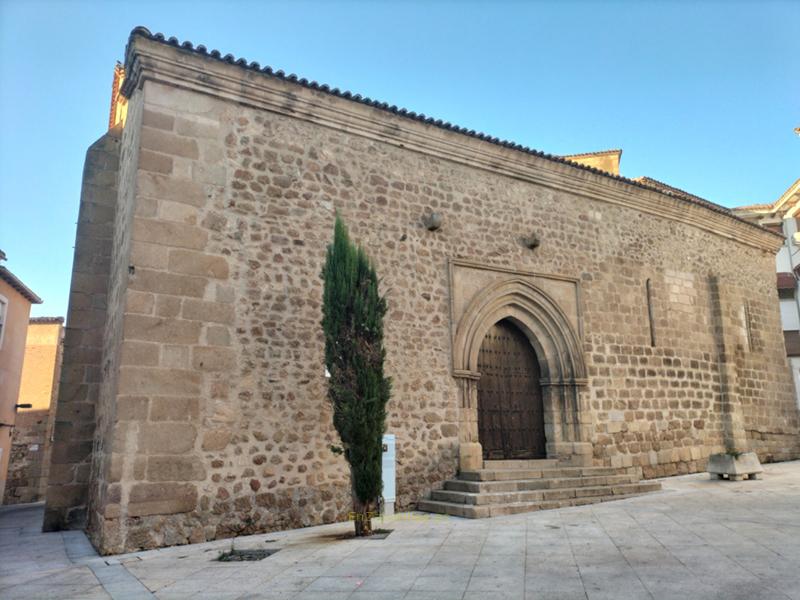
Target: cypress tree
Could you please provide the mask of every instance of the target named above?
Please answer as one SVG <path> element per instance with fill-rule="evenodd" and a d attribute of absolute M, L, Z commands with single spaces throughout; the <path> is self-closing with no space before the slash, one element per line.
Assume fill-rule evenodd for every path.
<path fill-rule="evenodd" d="M 350 467 L 356 536 L 371 535 L 371 517 L 377 508 L 382 489 L 382 437 L 385 428 L 386 406 L 390 396 L 391 382 L 384 375 L 383 319 L 387 310 L 386 299 L 379 294 L 377 274 L 364 250 L 350 241 L 345 224 L 337 214 L 333 242 L 328 248 L 326 261 L 322 274 L 324 284 L 322 325 L 325 338 L 325 363 L 330 375 L 328 393 L 333 409 L 333 422 L 342 442 L 342 451 Z"/>

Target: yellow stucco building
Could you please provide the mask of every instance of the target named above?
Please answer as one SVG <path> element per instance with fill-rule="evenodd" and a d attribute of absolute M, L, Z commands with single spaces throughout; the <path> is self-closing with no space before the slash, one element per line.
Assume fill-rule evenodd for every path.
<path fill-rule="evenodd" d="M 9 270 L 0 264 L 0 498 L 2 498 L 5 488 L 12 443 L 12 434 L 16 421 L 18 398 L 31 304 L 42 302 L 40 298 Z M 0 261 L 6 258 L 0 250 Z"/>
<path fill-rule="evenodd" d="M 59 357 L 60 342 L 63 330 L 63 317 L 38 317 L 30 320 L 27 336 L 19 396 L 19 403 L 32 404 L 31 408 L 22 410 L 49 410 L 51 403 L 54 387 L 58 384 L 54 379 L 56 363 Z"/>

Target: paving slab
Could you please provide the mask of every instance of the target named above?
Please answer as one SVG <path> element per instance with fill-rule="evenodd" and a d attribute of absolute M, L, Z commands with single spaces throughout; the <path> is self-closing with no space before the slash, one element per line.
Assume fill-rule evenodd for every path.
<path fill-rule="evenodd" d="M 100 558 L 81 531 L 40 533 L 43 505 L 0 506 L 0 600 L 68 598 L 115 600 L 207 598 L 217 600 L 588 600 L 645 598 L 649 600 L 724 599 L 800 600 L 800 503 L 800 461 L 766 465 L 762 481 L 711 481 L 703 474 L 664 479 L 662 492 L 615 502 L 499 517 L 478 521 L 418 513 L 400 514 L 379 524 L 394 531 L 384 540 L 336 539 L 336 534 L 347 532 L 353 525 L 345 523 L 238 538 L 236 548 L 279 548 L 279 552 L 258 562 L 220 563 L 214 559 L 232 544 L 227 540 Z"/>

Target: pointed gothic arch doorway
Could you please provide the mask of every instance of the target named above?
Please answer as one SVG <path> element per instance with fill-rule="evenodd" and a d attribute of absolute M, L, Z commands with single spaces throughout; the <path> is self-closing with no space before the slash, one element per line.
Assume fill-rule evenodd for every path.
<path fill-rule="evenodd" d="M 462 270 L 452 272 L 453 374 L 458 383 L 459 405 L 459 468 L 463 471 L 474 471 L 482 468 L 484 457 L 479 421 L 479 392 L 481 373 L 478 363 L 485 335 L 498 323 L 509 320 L 525 337 L 539 368 L 539 381 L 543 406 L 546 458 L 582 466 L 591 465 L 593 448 L 591 441 L 592 423 L 586 390 L 587 380 L 581 340 L 575 328 L 555 297 L 567 298 L 564 286 L 572 285 L 577 295 L 577 283 L 560 278 L 553 297 L 535 282 L 545 276 L 520 274 L 454 262 L 451 264 Z"/>
<path fill-rule="evenodd" d="M 480 378 L 477 383 L 478 397 L 478 430 L 484 459 L 537 459 L 546 457 L 546 447 L 543 400 L 538 359 L 528 337 L 509 319 L 502 319 L 490 327 L 484 337 L 479 352 L 477 365 Z"/>

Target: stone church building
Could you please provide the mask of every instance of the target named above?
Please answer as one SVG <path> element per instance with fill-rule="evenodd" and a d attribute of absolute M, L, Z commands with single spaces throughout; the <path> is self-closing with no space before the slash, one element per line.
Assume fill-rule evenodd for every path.
<path fill-rule="evenodd" d="M 387 370 L 394 382 L 386 430 L 397 438 L 397 509 L 411 509 L 458 472 L 479 471 L 484 460 L 548 459 L 560 466 L 629 470 L 648 478 L 702 470 L 708 454 L 730 448 L 756 451 L 763 462 L 799 457 L 798 414 L 784 347 L 774 276 L 774 257 L 783 237 L 737 218 L 729 210 L 651 179 L 629 180 L 618 175 L 619 151 L 562 157 L 552 156 L 372 100 L 136 28 L 129 39 L 124 66 L 118 67 L 109 131 L 90 147 L 86 158 L 45 522 L 46 530 L 84 526 L 104 554 L 347 519 L 350 504 L 348 469 L 330 447 L 338 442 L 327 401 L 321 325 L 322 266 L 337 210 L 374 261 L 390 305 L 386 323 Z"/>

